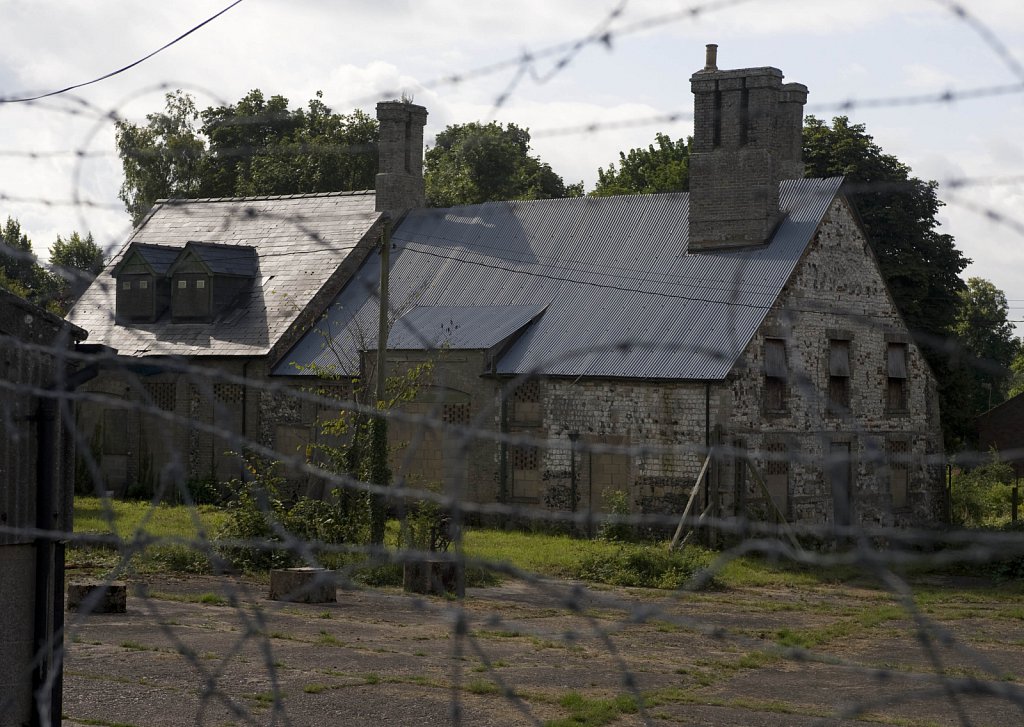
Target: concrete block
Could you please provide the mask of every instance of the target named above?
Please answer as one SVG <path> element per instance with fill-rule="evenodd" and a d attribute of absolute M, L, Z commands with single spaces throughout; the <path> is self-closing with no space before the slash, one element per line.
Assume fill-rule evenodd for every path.
<path fill-rule="evenodd" d="M 333 573 L 327 569 L 307 567 L 284 569 L 272 569 L 270 575 L 270 584 L 269 599 L 274 600 L 307 603 L 328 603 L 337 601 L 336 586 Z"/>
<path fill-rule="evenodd" d="M 118 581 L 108 582 L 97 580 L 83 581 L 71 582 L 67 587 L 67 610 L 72 611 L 87 609 L 89 613 L 126 613 L 126 583 Z"/>

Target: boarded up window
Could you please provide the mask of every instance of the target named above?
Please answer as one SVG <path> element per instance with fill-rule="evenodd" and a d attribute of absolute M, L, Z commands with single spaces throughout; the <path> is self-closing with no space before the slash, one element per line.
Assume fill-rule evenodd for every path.
<path fill-rule="evenodd" d="M 781 442 L 767 444 L 765 448 L 764 478 L 768 493 L 777 509 L 786 517 L 788 517 L 789 498 L 789 471 L 788 450 L 785 444 Z"/>
<path fill-rule="evenodd" d="M 907 398 L 908 378 L 907 355 L 907 345 L 900 343 L 890 343 L 887 347 L 887 381 L 886 402 L 888 410 L 900 412 L 905 411 L 908 407 Z"/>
<path fill-rule="evenodd" d="M 909 507 L 909 465 L 910 447 L 908 442 L 892 441 L 888 443 L 889 455 L 889 468 L 891 501 L 894 510 L 903 509 Z"/>
<path fill-rule="evenodd" d="M 764 365 L 765 379 L 764 402 L 765 409 L 769 411 L 781 411 L 785 409 L 787 367 L 784 341 L 780 339 L 765 339 L 764 348 Z"/>
<path fill-rule="evenodd" d="M 537 423 L 541 420 L 540 383 L 536 380 L 529 380 L 519 385 L 512 395 L 512 419 L 518 423 Z"/>
<path fill-rule="evenodd" d="M 849 408 L 850 400 L 850 342 L 846 340 L 831 340 L 829 351 L 829 404 L 833 411 L 844 411 Z"/>
<path fill-rule="evenodd" d="M 907 370 L 907 350 L 905 344 L 889 344 L 887 354 L 888 376 L 894 378 L 906 379 L 908 377 Z"/>
<path fill-rule="evenodd" d="M 764 352 L 764 364 L 766 376 L 784 379 L 787 377 L 787 368 L 786 355 L 784 341 L 780 339 L 765 339 Z"/>
<path fill-rule="evenodd" d="M 541 478 L 539 468 L 539 457 L 537 447 L 529 446 L 514 446 L 509 448 L 509 460 L 512 472 L 512 493 L 514 498 L 533 499 L 539 499 Z"/>

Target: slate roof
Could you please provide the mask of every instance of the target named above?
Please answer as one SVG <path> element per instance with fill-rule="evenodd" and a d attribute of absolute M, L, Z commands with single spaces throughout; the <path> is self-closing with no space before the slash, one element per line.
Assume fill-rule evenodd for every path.
<path fill-rule="evenodd" d="M 391 307 L 401 314 L 415 307 L 547 306 L 497 362 L 497 372 L 510 375 L 534 371 L 555 376 L 575 376 L 711 380 L 725 378 L 773 305 L 838 192 L 842 178 L 783 181 L 780 186 L 780 209 L 786 214 L 768 245 L 722 252 L 688 253 L 688 194 L 673 194 L 503 202 L 446 209 L 412 210 L 394 232 L 390 282 Z M 348 374 L 358 374 L 358 351 L 376 348 L 379 258 L 372 255 L 331 305 L 324 316 L 274 368 L 273 374 L 311 374 L 294 366 L 314 364 Z M 468 337 L 486 334 L 486 330 L 459 333 Z M 494 324 L 482 318 L 481 329 Z"/>
<path fill-rule="evenodd" d="M 68 320 L 90 332 L 90 340 L 116 348 L 123 355 L 198 355 L 223 356 L 267 354 L 296 321 L 378 219 L 373 191 L 275 197 L 160 201 L 69 313 Z M 256 250 L 257 265 L 251 294 L 240 306 L 209 323 L 171 323 L 168 312 L 157 322 L 114 325 L 115 287 L 111 272 L 132 242 L 182 249 L 188 241 L 199 240 L 222 246 L 250 246 Z"/>
<path fill-rule="evenodd" d="M 150 267 L 156 275 L 165 275 L 180 253 L 180 248 L 149 244 L 137 243 L 134 248 L 142 258 Z M 112 274 L 118 274 L 116 267 L 111 269 Z M 125 260 L 126 255 L 122 254 L 119 263 Z"/>
<path fill-rule="evenodd" d="M 250 245 L 220 244 L 190 240 L 184 247 L 194 254 L 207 266 L 212 274 L 243 277 L 252 277 L 257 273 L 258 263 L 255 248 Z"/>

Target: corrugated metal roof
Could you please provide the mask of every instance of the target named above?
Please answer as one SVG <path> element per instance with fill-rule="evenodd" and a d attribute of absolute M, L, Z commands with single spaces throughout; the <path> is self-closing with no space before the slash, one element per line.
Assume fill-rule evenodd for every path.
<path fill-rule="evenodd" d="M 492 306 L 417 306 L 393 323 L 388 336 L 388 348 L 396 350 L 427 350 L 445 347 L 455 350 L 478 349 L 488 349 L 512 336 L 543 312 L 545 306 L 533 305 L 496 305 Z"/>
<path fill-rule="evenodd" d="M 781 292 L 840 186 L 841 178 L 784 181 L 780 187 L 780 209 L 786 214 L 769 245 L 728 251 L 688 253 L 688 194 L 671 194 L 504 202 L 446 209 L 412 210 L 391 236 L 394 247 L 390 275 L 390 302 L 398 316 L 414 307 L 549 306 L 496 363 L 498 372 L 508 374 L 539 372 L 547 375 L 678 379 L 719 379 L 726 376 Z M 297 373 L 294 364 L 327 366 L 348 374 L 358 374 L 358 349 L 375 348 L 379 257 L 371 256 L 314 329 L 275 367 L 274 374 Z"/>

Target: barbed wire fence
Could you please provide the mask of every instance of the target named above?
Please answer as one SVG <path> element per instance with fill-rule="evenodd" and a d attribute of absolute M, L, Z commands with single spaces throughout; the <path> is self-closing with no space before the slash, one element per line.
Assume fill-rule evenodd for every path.
<path fill-rule="evenodd" d="M 607 455 L 637 462 L 661 458 L 731 462 L 741 458 L 825 471 L 834 464 L 873 468 L 878 479 L 888 478 L 893 454 L 869 446 L 853 461 L 833 462 L 826 447 L 748 452 L 735 442 L 685 438 L 615 442 L 571 437 L 569 431 L 506 431 L 499 425 L 502 408 L 558 361 L 543 361 L 498 387 L 491 401 L 471 401 L 469 418 L 453 417 L 440 402 L 382 410 L 353 390 L 352 376 L 331 377 L 329 369 L 300 382 L 207 365 L 198 358 L 133 362 L 109 350 L 74 347 L 74 332 L 64 329 L 47 342 L 5 334 L 0 423 L 8 456 L 32 441 L 31 406 L 48 401 L 78 455 L 76 479 L 94 494 L 109 532 L 66 532 L 63 527 L 0 523 L 3 543 L 47 542 L 69 553 L 68 573 L 99 573 L 104 585 L 126 580 L 135 585 L 125 618 L 98 615 L 103 590 L 95 590 L 37 649 L 26 670 L 38 675 L 34 696 L 41 725 L 57 721 L 51 697 L 64 673 L 63 710 L 74 724 L 313 724 L 350 722 L 488 724 L 842 723 L 862 719 L 913 724 L 1013 724 L 1024 713 L 1019 605 L 999 594 L 963 595 L 982 615 L 966 607 L 937 606 L 933 587 L 916 573 L 990 573 L 993 566 L 1024 558 L 1024 537 L 1018 532 L 872 524 L 800 523 L 714 513 L 705 494 L 682 525 L 709 546 L 700 557 L 668 556 L 667 569 L 683 569 L 682 586 L 656 594 L 541 576 L 535 569 L 479 554 L 470 535 L 500 525 L 577 535 L 581 545 L 596 531 L 670 533 L 680 524 L 681 507 L 643 513 L 637 506 L 610 510 L 592 494 L 584 511 L 571 499 L 476 498 L 469 468 L 456 468 L 435 487 L 402 475 L 441 443 L 456 462 L 480 448 L 568 454 L 571 468 Z M 137 532 L 121 533 L 105 456 L 77 413 L 87 407 L 114 412 L 127 421 L 192 434 L 205 445 L 251 456 L 248 485 L 240 475 L 233 487 L 250 492 L 264 534 L 253 537 L 209 531 L 187 446 L 173 450 L 143 495 L 150 505 Z M 397 477 L 391 486 L 331 464 L 314 441 L 286 449 L 264 435 L 218 424 L 231 418 L 219 387 L 236 387 L 255 400 L 357 420 L 384 419 L 412 436 L 392 457 Z M 591 45 L 613 49 L 619 37 L 741 3 L 707 3 L 617 28 L 620 6 L 583 38 L 436 80 L 431 89 L 511 70 L 513 79 L 494 95 L 494 109 L 506 104 L 521 78 L 550 79 Z M 392 515 L 405 515 L 382 543 L 314 537 L 287 519 L 287 508 L 304 492 L 332 492 L 385 502 Z M 962 6 L 938 1 L 981 38 L 1022 83 L 886 99 L 853 99 L 815 107 L 823 112 L 906 105 L 949 104 L 1024 92 L 1024 72 L 999 37 Z M 312 566 L 314 577 L 291 596 L 298 600 L 326 584 L 343 594 L 337 607 L 266 602 L 266 569 L 242 574 L 231 557 L 244 550 L 268 565 Z M 843 573 L 848 585 L 721 588 L 726 572 L 749 557 L 805 572 Z M 451 597 L 417 597 L 366 585 L 368 576 L 426 561 L 452 565 L 456 580 Z M 1018 183 L 1018 179 L 960 178 L 941 181 L 944 201 L 972 209 L 1018 234 L 1024 227 L 1015 211 L 984 208 L 951 192 L 975 186 Z M 823 296 L 777 312 L 783 321 L 828 311 L 859 324 L 878 326 L 869 313 Z M 594 354 L 673 351 L 672 341 L 631 339 L 581 346 L 563 355 L 581 361 Z M 452 546 L 435 552 L 402 536 L 415 512 L 432 512 Z M 828 404 L 810 364 L 799 357 L 792 361 L 791 392 L 819 412 Z M 147 382 L 155 375 L 173 378 L 205 403 L 203 411 L 167 405 Z M 693 114 L 671 111 L 657 117 L 539 130 L 533 136 L 586 134 L 618 125 L 676 122 Z M 446 390 L 461 386 L 427 331 L 416 334 L 433 365 L 430 387 Z M 604 285 L 657 295 L 660 283 L 624 268 L 599 270 Z M 30 100 L 55 113 L 90 114 L 97 132 L 121 117 L 80 99 L 65 104 Z M 192 524 L 173 536 L 150 531 L 167 503 L 184 503 Z M 74 178 L 92 155 L 91 138 L 78 150 L 2 150 L 0 156 L 77 156 Z M 716 291 L 733 316 L 745 303 L 739 274 Z M 119 391 L 77 384 L 74 372 L 92 368 L 118 383 Z M 85 199 L 21 199 L 0 192 L 0 201 L 91 207 L 105 204 Z M 554 276 L 562 281 L 596 273 L 584 260 L 572 260 Z M 939 451 L 908 462 L 912 469 L 942 470 L 948 459 Z M 316 245 L 324 244 L 303 219 L 279 218 Z M 701 484 L 688 465 L 680 495 L 687 496 Z M 856 423 L 844 432 L 867 441 L 878 432 Z M 824 442 L 831 426 L 822 415 L 810 430 Z M 25 374 L 32 365 L 55 372 L 51 381 Z M 407 312 L 408 301 L 392 302 L 391 323 Z M 10 694 L 0 697 L 0 713 L 19 706 Z M 273 461 L 289 475 L 278 481 L 266 469 Z M 489 265 L 520 264 L 495 252 Z M 38 468 L 47 467 L 54 452 L 40 454 Z M 120 700 L 119 691 L 156 705 Z M 337 695 L 328 710 L 315 697 Z M 175 561 L 154 571 L 153 557 Z M 170 584 L 181 570 L 199 573 Z M 373 647 L 355 645 L 362 632 Z M 172 684 L 168 671 L 188 675 Z M 419 656 L 418 642 L 436 651 Z"/>

